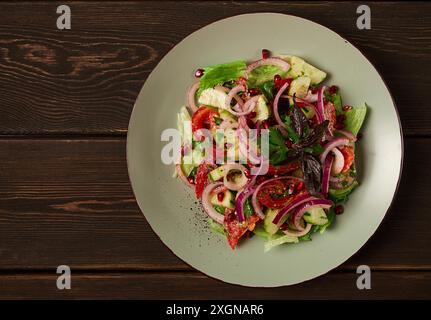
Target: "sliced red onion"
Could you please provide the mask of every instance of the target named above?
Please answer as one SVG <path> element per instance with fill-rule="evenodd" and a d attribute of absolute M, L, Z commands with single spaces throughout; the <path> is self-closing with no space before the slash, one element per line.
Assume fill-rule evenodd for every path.
<path fill-rule="evenodd" d="M 277 126 L 277 127 L 279 130 L 281 134 L 284 138 L 288 138 L 288 132 L 284 126 L 278 125 Z"/>
<path fill-rule="evenodd" d="M 310 89 L 307 93 L 307 94 L 304 98 L 304 100 L 310 103 L 316 102 L 318 99 L 318 95 L 317 93 L 315 94 L 312 93 Z"/>
<path fill-rule="evenodd" d="M 238 85 L 234 87 L 228 92 L 228 95 L 225 102 L 225 109 L 230 110 L 232 110 L 231 109 L 230 105 L 232 100 L 235 96 L 239 96 L 237 94 L 242 91 L 246 91 L 245 86 L 241 85 Z"/>
<path fill-rule="evenodd" d="M 317 105 L 316 116 L 317 114 L 318 123 L 320 123 L 324 121 L 325 120 L 324 103 L 323 99 L 324 97 L 324 92 L 326 88 L 325 86 L 321 86 L 318 91 Z"/>
<path fill-rule="evenodd" d="M 306 235 L 311 229 L 312 225 L 309 223 L 307 223 L 304 229 L 305 230 L 299 231 L 294 231 L 287 229 L 282 231 L 287 235 L 296 237 L 300 237 Z"/>
<path fill-rule="evenodd" d="M 279 67 L 283 72 L 287 72 L 290 68 L 290 64 L 288 63 L 284 60 L 280 58 L 276 57 L 269 57 L 271 58 L 261 59 L 256 61 L 252 63 L 247 67 L 246 72 L 247 75 L 254 69 L 264 65 L 273 65 Z"/>
<path fill-rule="evenodd" d="M 357 140 L 357 138 L 354 134 L 347 130 L 338 130 L 335 132 L 337 132 L 343 135 L 354 142 L 358 141 Z"/>
<path fill-rule="evenodd" d="M 236 199 L 236 205 L 235 203 L 236 208 L 236 212 L 239 222 L 243 222 L 246 220 L 245 217 L 243 210 L 244 210 L 244 204 L 247 199 L 252 195 L 255 190 L 255 186 L 251 186 L 249 187 L 244 189 L 244 191 L 240 192 Z"/>
<path fill-rule="evenodd" d="M 303 103 L 308 107 L 310 107 L 316 110 L 316 108 L 314 104 L 302 98 L 296 97 L 295 95 L 295 100 L 299 102 Z M 294 97 L 290 95 L 282 95 L 281 98 L 292 99 L 294 99 Z M 317 94 L 316 95 L 317 97 Z"/>
<path fill-rule="evenodd" d="M 329 189 L 329 182 L 331 170 L 331 168 L 334 162 L 334 158 L 333 156 L 329 156 L 327 157 L 326 157 L 323 168 L 322 178 L 322 182 L 321 191 L 324 197 L 327 197 Z"/>
<path fill-rule="evenodd" d="M 199 86 L 199 81 L 198 81 L 194 83 L 190 88 L 187 95 L 188 99 L 188 104 L 193 114 L 198 108 L 196 105 L 195 100 L 196 91 L 198 90 Z"/>
<path fill-rule="evenodd" d="M 224 167 L 224 178 L 223 182 L 226 187 L 231 190 L 237 191 L 240 190 L 247 184 L 248 180 L 246 176 L 245 177 L 245 172 L 247 169 L 242 165 L 235 163 L 231 163 L 233 164 L 226 164 Z M 229 181 L 228 178 L 229 171 L 236 170 L 241 171 L 241 178 L 237 181 Z"/>
<path fill-rule="evenodd" d="M 345 162 L 344 157 L 340 150 L 336 147 L 332 149 L 332 153 L 334 154 L 334 161 L 331 170 L 331 175 L 336 175 L 340 173 L 344 167 Z"/>
<path fill-rule="evenodd" d="M 323 164 L 329 152 L 330 152 L 335 148 L 340 146 L 347 145 L 349 144 L 349 140 L 345 138 L 334 138 L 334 139 L 324 145 L 324 150 L 322 154 L 320 156 L 320 160 L 322 164 Z"/>
<path fill-rule="evenodd" d="M 234 110 L 239 112 L 241 111 L 244 104 L 244 103 L 243 99 L 236 94 L 234 94 L 233 97 L 237 102 L 237 103 L 233 108 Z M 228 88 L 223 86 L 217 86 L 213 89 L 218 90 L 227 93 L 229 93 L 231 89 Z"/>
<path fill-rule="evenodd" d="M 180 164 L 177 164 L 176 167 L 176 171 L 178 175 L 178 176 L 188 187 L 193 188 L 193 184 L 189 182 L 189 181 L 185 175 L 182 169 Z"/>
<path fill-rule="evenodd" d="M 282 220 L 291 210 L 304 203 L 307 202 L 318 199 L 314 197 L 307 194 L 297 196 L 290 204 L 280 210 L 275 217 L 272 222 L 277 225 L 282 221 Z M 297 229 L 300 230 L 304 230 L 302 229 Z"/>
<path fill-rule="evenodd" d="M 210 197 L 212 192 L 217 188 L 224 185 L 220 182 L 216 182 L 218 183 L 213 183 L 208 185 L 204 190 L 202 196 L 202 204 L 205 211 L 208 215 L 211 218 L 218 223 L 223 225 L 224 221 L 224 215 L 221 214 L 216 211 L 210 201 Z"/>
<path fill-rule="evenodd" d="M 332 201 L 325 199 L 315 199 L 310 201 L 304 202 L 299 206 L 297 207 L 292 215 L 292 220 L 295 227 L 296 228 L 301 231 L 305 229 L 304 228 L 300 223 L 304 213 L 313 208 L 317 208 L 328 209 L 333 205 Z"/>
<path fill-rule="evenodd" d="M 279 100 L 284 91 L 286 90 L 289 85 L 288 83 L 285 83 L 280 89 L 277 93 L 274 100 L 273 105 L 273 110 L 274 116 L 277 122 L 280 126 L 284 127 L 286 126 L 280 117 L 278 110 L 278 106 Z"/>
<path fill-rule="evenodd" d="M 296 177 L 290 176 L 282 176 L 284 177 L 279 177 L 270 179 L 263 182 L 259 185 L 257 187 L 252 197 L 252 204 L 257 215 L 263 219 L 265 216 L 260 205 L 258 201 L 257 196 L 262 187 L 267 184 L 274 181 L 285 179 L 294 179 L 300 181 L 304 181 L 301 179 Z"/>

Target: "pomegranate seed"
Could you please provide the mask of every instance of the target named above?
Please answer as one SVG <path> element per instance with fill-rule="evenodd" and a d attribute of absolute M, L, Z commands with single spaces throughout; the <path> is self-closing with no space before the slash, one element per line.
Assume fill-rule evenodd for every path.
<path fill-rule="evenodd" d="M 295 185 L 293 184 L 291 184 L 288 189 L 288 194 L 291 195 L 294 193 L 295 189 Z"/>
<path fill-rule="evenodd" d="M 246 116 L 251 119 L 252 119 L 256 117 L 257 113 L 253 111 L 251 112 Z"/>
<path fill-rule="evenodd" d="M 312 88 L 311 91 L 312 94 L 317 94 L 318 92 L 318 88 Z"/>
<path fill-rule="evenodd" d="M 298 183 L 296 187 L 296 190 L 299 191 L 303 190 L 304 188 L 304 184 L 302 181 Z"/>
<path fill-rule="evenodd" d="M 292 148 L 292 143 L 288 138 L 285 142 L 285 144 L 288 148 Z"/>
<path fill-rule="evenodd" d="M 249 170 L 245 169 L 244 171 L 244 175 L 248 178 L 250 178 L 251 175 L 250 174 Z"/>
<path fill-rule="evenodd" d="M 260 90 L 256 88 L 252 88 L 248 90 L 248 92 L 251 96 L 258 95 L 260 92 Z"/>
<path fill-rule="evenodd" d="M 194 184 L 194 178 L 193 177 L 189 177 L 188 179 L 189 183 Z"/>
<path fill-rule="evenodd" d="M 238 86 L 239 85 L 243 85 L 245 86 L 247 82 L 247 81 L 248 80 L 243 77 L 239 77 L 237 81 Z"/>
<path fill-rule="evenodd" d="M 282 79 L 280 75 L 276 74 L 274 77 L 274 82 L 277 86 L 277 82 L 278 84 Z"/>
<path fill-rule="evenodd" d="M 204 73 L 204 70 L 202 69 L 197 69 L 195 72 L 195 77 L 198 78 L 202 77 Z"/>
<path fill-rule="evenodd" d="M 342 110 L 346 112 L 347 111 L 351 110 L 352 108 L 352 106 L 348 105 L 344 105 L 342 108 Z"/>
<path fill-rule="evenodd" d="M 341 114 L 342 115 L 338 115 L 337 118 L 337 122 L 344 123 L 345 119 L 346 119 L 345 115 Z"/>
<path fill-rule="evenodd" d="M 265 129 L 268 129 L 269 127 L 268 121 L 264 120 L 266 121 L 264 121 L 261 123 L 261 127 Z"/>
<path fill-rule="evenodd" d="M 338 92 L 338 87 L 334 85 L 330 86 L 328 90 L 330 94 L 334 94 Z"/>
<path fill-rule="evenodd" d="M 344 207 L 341 205 L 337 205 L 335 208 L 335 214 L 338 215 L 342 214 L 344 211 Z"/>
<path fill-rule="evenodd" d="M 222 202 L 224 198 L 224 192 L 220 192 L 217 194 L 217 198 L 219 202 Z"/>
<path fill-rule="evenodd" d="M 270 51 L 266 49 L 262 49 L 262 57 L 263 59 L 267 59 L 269 57 L 270 53 Z"/>

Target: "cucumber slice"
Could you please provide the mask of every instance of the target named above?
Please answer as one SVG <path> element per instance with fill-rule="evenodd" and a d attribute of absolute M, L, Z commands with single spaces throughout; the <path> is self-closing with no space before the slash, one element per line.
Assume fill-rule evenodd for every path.
<path fill-rule="evenodd" d="M 315 110 L 312 108 L 306 106 L 306 107 L 301 108 L 301 109 L 305 115 L 307 119 L 312 119 L 315 115 Z"/>
<path fill-rule="evenodd" d="M 225 207 L 226 208 L 234 209 L 235 208 L 234 203 L 235 200 L 232 192 L 228 190 L 227 189 L 224 193 L 224 196 L 222 201 L 219 201 L 218 196 L 218 194 L 215 194 L 210 198 L 211 204 Z"/>
<path fill-rule="evenodd" d="M 311 208 L 305 213 L 303 217 L 305 221 L 311 224 L 316 225 L 325 225 L 328 221 L 328 219 L 325 212 L 322 208 Z"/>
<path fill-rule="evenodd" d="M 227 97 L 228 96 L 225 92 L 217 90 L 212 88 L 208 88 L 208 89 L 203 90 L 201 94 L 198 99 L 199 104 L 202 105 L 211 106 L 219 108 L 224 108 Z"/>
<path fill-rule="evenodd" d="M 298 98 L 304 98 L 307 94 L 309 86 L 310 86 L 311 80 L 308 76 L 300 76 L 292 81 L 292 82 L 289 89 L 289 95 L 293 96 L 295 93 Z"/>
<path fill-rule="evenodd" d="M 224 178 L 225 173 L 224 166 L 221 166 L 213 170 L 209 173 L 210 178 L 214 181 L 217 181 L 223 178 Z"/>
<path fill-rule="evenodd" d="M 265 120 L 269 118 L 270 111 L 268 107 L 267 103 L 264 97 L 265 96 L 260 96 L 257 102 L 257 104 L 254 110 L 255 113 L 256 111 L 256 116 L 251 120 L 254 122 L 255 122 L 259 120 Z"/>
<path fill-rule="evenodd" d="M 285 221 L 283 221 L 278 225 L 277 225 L 272 222 L 275 217 L 279 211 L 279 209 L 277 209 L 267 208 L 266 212 L 265 213 L 265 217 L 263 225 L 265 230 L 268 234 L 273 235 L 279 230 L 279 225 L 280 225 Z"/>
<path fill-rule="evenodd" d="M 230 120 L 234 122 L 237 122 L 237 118 L 232 114 L 228 111 L 224 109 L 219 108 L 219 110 L 218 110 L 220 118 L 224 120 Z"/>

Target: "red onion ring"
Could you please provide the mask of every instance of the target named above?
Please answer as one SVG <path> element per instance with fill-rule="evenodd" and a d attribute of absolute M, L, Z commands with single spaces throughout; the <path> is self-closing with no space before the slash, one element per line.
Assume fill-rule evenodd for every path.
<path fill-rule="evenodd" d="M 286 90 L 289 85 L 288 83 L 285 83 L 280 89 L 277 93 L 274 100 L 273 105 L 273 110 L 274 116 L 278 124 L 283 127 L 287 127 L 286 126 L 280 117 L 278 110 L 278 103 L 281 96 L 285 90 Z"/>
<path fill-rule="evenodd" d="M 236 94 L 234 94 L 233 97 L 237 102 L 237 103 L 233 108 L 234 110 L 239 112 L 242 110 L 244 103 L 243 99 L 239 96 Z M 227 93 L 231 92 L 230 91 L 230 89 L 223 86 L 217 86 L 213 89 L 218 90 Z"/>
<path fill-rule="evenodd" d="M 358 141 L 357 140 L 357 137 L 350 132 L 351 131 L 345 130 L 339 130 L 335 131 L 343 135 L 354 142 Z"/>
<path fill-rule="evenodd" d="M 235 163 L 231 163 L 233 164 L 227 164 L 224 166 L 224 170 L 225 174 L 224 175 L 223 182 L 226 187 L 231 190 L 238 191 L 240 190 L 247 184 L 248 180 L 246 176 L 245 177 L 245 172 L 247 169 L 242 165 Z M 236 170 L 241 171 L 241 180 L 238 182 L 229 181 L 227 177 L 228 177 L 229 172 L 233 170 Z"/>
<path fill-rule="evenodd" d="M 322 154 L 320 156 L 320 160 L 322 164 L 323 164 L 329 152 L 336 147 L 337 147 L 349 144 L 349 140 L 345 138 L 334 138 L 334 139 L 324 145 L 324 150 Z"/>
<path fill-rule="evenodd" d="M 282 176 L 284 177 L 279 177 L 270 179 L 263 182 L 259 185 L 257 187 L 252 196 L 252 204 L 255 211 L 258 216 L 264 220 L 265 216 L 260 205 L 258 201 L 257 196 L 262 187 L 267 184 L 274 181 L 285 179 L 293 179 L 301 181 L 304 181 L 301 179 L 296 177 L 290 176 Z"/>
<path fill-rule="evenodd" d="M 219 182 L 215 183 L 213 183 L 208 185 L 204 190 L 202 196 L 202 204 L 205 211 L 211 219 L 223 225 L 224 221 L 224 215 L 221 214 L 216 211 L 210 202 L 210 196 L 213 190 L 221 186 L 223 186 L 223 183 Z"/>
<path fill-rule="evenodd" d="M 340 173 L 344 167 L 345 160 L 343 155 L 339 149 L 335 147 L 331 150 L 334 155 L 334 161 L 331 170 L 331 175 L 335 175 Z"/>
<path fill-rule="evenodd" d="M 295 227 L 296 228 L 301 231 L 305 229 L 304 228 L 301 224 L 300 222 L 305 212 L 306 212 L 310 209 L 315 208 L 319 208 L 328 209 L 333 205 L 332 201 L 325 199 L 315 199 L 310 201 L 302 203 L 300 206 L 298 206 L 292 215 L 292 220 Z"/>
<path fill-rule="evenodd" d="M 277 225 L 282 221 L 282 220 L 291 210 L 304 203 L 310 201 L 318 199 L 314 197 L 306 194 L 299 196 L 288 205 L 280 210 L 275 217 L 272 222 Z M 304 230 L 302 229 L 297 229 L 300 230 Z"/>
<path fill-rule="evenodd" d="M 295 237 L 300 237 L 306 235 L 311 229 L 312 225 L 309 223 L 307 223 L 304 229 L 305 230 L 299 231 L 293 231 L 288 229 L 284 230 L 283 229 L 283 233 L 285 233 L 287 235 Z"/>
<path fill-rule="evenodd" d="M 319 123 L 323 122 L 325 119 L 324 104 L 323 100 L 324 96 L 324 92 L 326 88 L 326 86 L 321 86 L 318 91 L 317 108 L 316 112 L 317 116 L 318 122 Z"/>
<path fill-rule="evenodd" d="M 237 196 L 235 205 L 236 209 L 237 219 L 238 217 L 239 222 L 243 222 L 246 220 L 245 217 L 243 210 L 244 210 L 244 204 L 248 198 L 252 195 L 255 190 L 255 186 L 250 186 L 243 191 Z"/>
<path fill-rule="evenodd" d="M 231 110 L 230 106 L 231 102 L 234 97 L 234 96 L 238 96 L 237 94 L 242 91 L 245 92 L 246 90 L 245 86 L 241 85 L 238 85 L 234 87 L 228 92 L 228 95 L 225 102 L 225 109 L 227 110 Z"/>
<path fill-rule="evenodd" d="M 176 171 L 179 177 L 188 187 L 192 188 L 195 186 L 189 182 L 182 169 L 180 164 L 177 164 L 176 167 Z"/>
<path fill-rule="evenodd" d="M 261 59 L 254 62 L 249 65 L 246 70 L 247 77 L 249 73 L 256 68 L 257 68 L 263 65 L 273 65 L 279 67 L 282 71 L 287 72 L 290 68 L 290 64 L 288 63 L 284 60 L 280 58 L 276 57 L 270 57 L 272 58 Z"/>
<path fill-rule="evenodd" d="M 331 171 L 332 166 L 334 162 L 334 157 L 330 156 L 328 157 L 326 157 L 323 168 L 322 178 L 322 182 L 321 191 L 323 195 L 326 198 L 328 196 L 329 186 L 329 179 Z"/>
<path fill-rule="evenodd" d="M 190 88 L 187 95 L 188 104 L 193 114 L 198 108 L 196 105 L 195 100 L 196 91 L 198 90 L 200 82 L 198 81 L 194 83 Z"/>

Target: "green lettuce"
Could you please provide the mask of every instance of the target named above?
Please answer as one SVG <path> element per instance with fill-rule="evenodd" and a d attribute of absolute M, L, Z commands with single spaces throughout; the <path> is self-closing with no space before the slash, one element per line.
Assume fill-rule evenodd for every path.
<path fill-rule="evenodd" d="M 208 219 L 209 226 L 212 231 L 216 233 L 223 234 L 221 235 L 226 235 L 226 233 L 224 229 L 223 225 L 220 224 L 211 219 Z"/>
<path fill-rule="evenodd" d="M 256 68 L 249 74 L 248 79 L 248 86 L 251 87 L 255 87 L 260 85 L 268 81 L 273 80 L 274 76 L 278 74 L 279 75 L 283 78 L 285 77 L 287 73 L 283 71 L 278 67 L 273 65 L 264 65 L 257 68 Z"/>
<path fill-rule="evenodd" d="M 345 129 L 351 132 L 355 135 L 357 135 L 362 125 L 366 115 L 367 111 L 367 106 L 364 102 L 364 106 L 358 107 L 353 108 L 345 113 Z"/>
<path fill-rule="evenodd" d="M 334 189 L 330 188 L 329 191 L 329 195 L 330 199 L 334 201 L 335 203 L 346 202 L 350 194 L 354 189 L 356 187 L 360 184 L 355 180 L 351 185 L 346 188 L 342 189 Z"/>
<path fill-rule="evenodd" d="M 241 60 L 232 62 L 229 63 L 221 64 L 205 67 L 203 76 L 200 78 L 200 82 L 199 89 L 197 94 L 199 95 L 204 89 L 212 88 L 217 85 L 220 85 L 226 82 L 238 79 L 240 77 L 245 75 L 245 71 L 247 66 L 245 61 Z"/>

